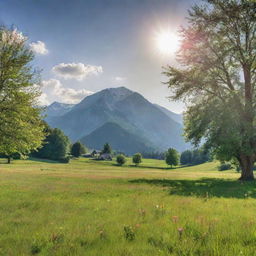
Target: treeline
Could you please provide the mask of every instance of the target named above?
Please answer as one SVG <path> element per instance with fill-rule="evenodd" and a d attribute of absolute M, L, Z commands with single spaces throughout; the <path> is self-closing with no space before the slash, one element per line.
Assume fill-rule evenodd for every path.
<path fill-rule="evenodd" d="M 49 127 L 45 122 L 45 132 L 46 136 L 41 147 L 39 148 L 31 154 L 34 157 L 46 159 L 54 160 L 66 163 L 68 163 L 71 157 L 78 157 L 87 152 L 87 148 L 82 144 L 80 142 L 76 142 L 73 144 L 71 144 L 69 139 L 60 129 L 56 128 L 53 128 Z"/>
<path fill-rule="evenodd" d="M 180 163 L 183 165 L 196 165 L 204 163 L 210 161 L 211 159 L 210 153 L 206 151 L 203 149 L 196 149 L 194 150 L 187 150 L 181 153 L 180 159 Z"/>
<path fill-rule="evenodd" d="M 211 154 L 203 148 L 198 148 L 200 149 L 187 150 L 183 151 L 180 155 L 180 156 L 179 160 L 181 165 L 195 165 L 204 163 L 212 160 Z M 142 154 L 144 158 L 153 159 L 165 160 L 166 158 L 166 152 L 143 152 Z"/>
<path fill-rule="evenodd" d="M 145 159 L 153 159 L 164 160 L 165 158 L 165 154 L 167 153 L 163 152 L 159 152 L 157 151 L 155 152 L 143 152 L 142 154 Z"/>

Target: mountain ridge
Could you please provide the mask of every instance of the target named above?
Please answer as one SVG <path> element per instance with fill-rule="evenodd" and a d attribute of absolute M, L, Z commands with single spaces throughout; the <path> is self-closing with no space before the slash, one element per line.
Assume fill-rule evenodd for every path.
<path fill-rule="evenodd" d="M 50 117 L 46 119 L 50 126 L 62 129 L 65 133 L 73 141 L 79 140 L 91 134 L 95 131 L 103 126 L 107 123 L 115 123 L 121 128 L 115 129 L 121 132 L 121 130 L 137 136 L 135 141 L 143 141 L 147 144 L 153 145 L 156 150 L 162 150 L 163 151 L 170 147 L 175 147 L 180 151 L 188 148 L 189 146 L 184 141 L 182 134 L 182 125 L 175 120 L 171 118 L 171 114 L 167 112 L 151 103 L 140 94 L 123 87 L 116 88 L 108 88 L 94 94 L 86 97 L 79 103 L 71 107 L 69 111 L 60 116 Z M 106 136 L 110 133 L 109 132 L 106 132 Z M 123 146 L 122 141 L 120 142 Z"/>

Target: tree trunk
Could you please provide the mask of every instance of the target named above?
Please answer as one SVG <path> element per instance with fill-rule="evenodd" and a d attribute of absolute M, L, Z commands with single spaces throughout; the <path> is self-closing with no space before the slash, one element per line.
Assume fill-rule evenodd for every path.
<path fill-rule="evenodd" d="M 254 157 L 252 156 L 241 156 L 240 161 L 241 173 L 241 178 L 240 176 L 239 180 L 246 181 L 254 180 L 253 168 L 254 164 Z"/>
<path fill-rule="evenodd" d="M 11 157 L 9 155 L 7 158 L 7 163 L 10 164 L 11 162 Z"/>

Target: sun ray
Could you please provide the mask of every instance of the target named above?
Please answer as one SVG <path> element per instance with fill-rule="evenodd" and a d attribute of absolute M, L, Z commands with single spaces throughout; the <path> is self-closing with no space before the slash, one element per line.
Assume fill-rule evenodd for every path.
<path fill-rule="evenodd" d="M 173 55 L 179 48 L 180 43 L 177 34 L 169 30 L 161 30 L 157 32 L 155 38 L 156 42 L 156 46 L 161 55 Z"/>

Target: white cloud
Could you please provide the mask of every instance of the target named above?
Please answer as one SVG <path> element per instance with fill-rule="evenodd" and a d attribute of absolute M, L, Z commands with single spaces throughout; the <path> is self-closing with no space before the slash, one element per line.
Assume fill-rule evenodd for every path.
<path fill-rule="evenodd" d="M 48 97 L 46 93 L 42 93 L 38 98 L 38 104 L 41 106 L 45 106 L 50 104 L 49 99 L 48 101 Z"/>
<path fill-rule="evenodd" d="M 38 42 L 33 42 L 29 44 L 30 47 L 33 52 L 37 54 L 46 55 L 48 53 L 48 49 L 46 47 L 45 43 L 41 41 L 36 41 Z"/>
<path fill-rule="evenodd" d="M 128 79 L 126 77 L 122 77 L 118 76 L 114 78 L 115 82 L 119 83 L 123 83 Z"/>
<path fill-rule="evenodd" d="M 90 75 L 96 75 L 103 72 L 103 70 L 101 66 L 86 65 L 82 63 L 60 63 L 52 68 L 52 71 L 56 74 L 66 79 L 74 79 L 81 80 L 85 78 Z"/>
<path fill-rule="evenodd" d="M 94 93 L 90 91 L 85 89 L 76 90 L 72 88 L 67 88 L 63 87 L 63 86 L 59 80 L 55 79 L 49 79 L 51 80 L 46 80 L 42 81 L 41 86 L 43 92 L 40 98 L 39 97 L 39 102 L 43 102 L 47 104 L 43 104 L 39 103 L 42 105 L 46 105 L 49 104 L 50 102 L 57 101 L 64 103 L 76 104 L 77 103 L 87 96 L 88 96 Z"/>
<path fill-rule="evenodd" d="M 62 88 L 59 93 L 59 95 L 58 95 L 60 99 L 63 99 L 63 102 L 68 103 L 75 104 L 79 102 L 86 97 L 92 94 L 93 94 L 93 92 L 83 89 L 79 90 L 77 90 L 70 88 Z"/>

